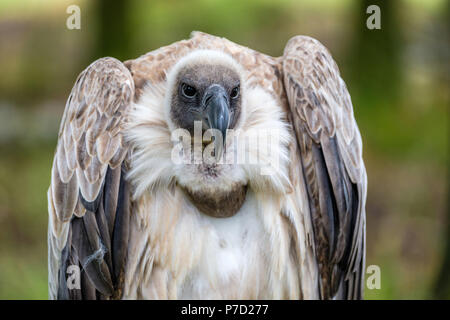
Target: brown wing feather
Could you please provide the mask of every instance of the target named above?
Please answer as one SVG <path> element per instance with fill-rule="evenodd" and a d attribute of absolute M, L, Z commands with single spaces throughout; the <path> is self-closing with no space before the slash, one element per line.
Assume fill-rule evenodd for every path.
<path fill-rule="evenodd" d="M 130 206 L 128 183 L 123 179 L 126 168 L 124 160 L 127 154 L 127 148 L 122 137 L 122 126 L 126 118 L 127 110 L 134 96 L 134 82 L 128 69 L 118 60 L 111 58 L 104 58 L 96 61 L 81 73 L 76 82 L 68 99 L 60 129 L 58 143 L 53 163 L 51 185 L 48 192 L 49 210 L 49 228 L 48 232 L 49 258 L 49 294 L 50 298 L 75 299 L 108 298 L 115 297 L 119 294 L 121 272 L 124 265 L 126 245 L 128 241 L 128 225 Z M 81 271 L 81 289 L 68 289 L 66 282 L 68 265 L 77 265 Z"/>
<path fill-rule="evenodd" d="M 308 37 L 300 36 L 291 39 L 285 49 L 283 59 L 284 83 L 292 115 L 292 119 L 300 150 L 303 170 L 310 204 L 310 210 L 314 233 L 316 255 L 320 270 L 320 298 L 329 299 L 334 297 L 348 299 L 358 299 L 363 297 L 363 282 L 365 251 L 365 219 L 366 175 L 362 157 L 362 146 L 360 134 L 354 118 L 352 105 L 348 91 L 339 73 L 338 67 L 325 47 L 316 40 Z"/>

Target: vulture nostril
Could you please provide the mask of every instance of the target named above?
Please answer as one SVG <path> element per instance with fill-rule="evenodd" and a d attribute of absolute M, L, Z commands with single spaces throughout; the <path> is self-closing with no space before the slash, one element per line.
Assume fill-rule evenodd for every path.
<path fill-rule="evenodd" d="M 207 106 L 212 97 L 211 93 L 210 95 L 207 96 L 205 100 L 204 105 Z"/>

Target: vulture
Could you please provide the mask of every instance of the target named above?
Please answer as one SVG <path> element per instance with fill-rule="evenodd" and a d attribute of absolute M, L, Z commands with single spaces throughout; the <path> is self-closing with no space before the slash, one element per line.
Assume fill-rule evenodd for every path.
<path fill-rule="evenodd" d="M 272 57 L 222 38 L 194 31 L 190 38 L 159 48 L 136 59 L 123 62 L 111 57 L 97 59 L 79 75 L 67 100 L 59 131 L 48 193 L 48 273 L 49 299 L 362 299 L 365 262 L 365 209 L 367 178 L 362 156 L 362 142 L 348 90 L 330 53 L 318 40 L 305 36 L 294 36 L 288 42 L 281 57 Z"/>

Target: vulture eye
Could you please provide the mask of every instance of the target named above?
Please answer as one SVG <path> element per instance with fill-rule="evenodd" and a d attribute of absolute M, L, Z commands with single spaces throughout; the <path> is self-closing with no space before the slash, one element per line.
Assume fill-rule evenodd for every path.
<path fill-rule="evenodd" d="M 238 86 L 234 88 L 233 88 L 230 94 L 230 97 L 234 99 L 238 97 L 239 93 L 239 88 Z"/>
<path fill-rule="evenodd" d="M 197 91 L 194 87 L 191 86 L 186 84 L 187 83 L 183 83 L 181 86 L 182 92 L 184 96 L 188 98 L 192 98 L 196 95 Z"/>

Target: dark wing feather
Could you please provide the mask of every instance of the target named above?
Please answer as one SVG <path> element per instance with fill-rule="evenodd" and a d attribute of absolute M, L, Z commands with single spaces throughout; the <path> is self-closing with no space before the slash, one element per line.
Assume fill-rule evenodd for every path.
<path fill-rule="evenodd" d="M 68 299 L 107 299 L 120 297 L 122 273 L 126 257 L 130 211 L 130 193 L 128 183 L 125 179 L 127 147 L 122 136 L 122 127 L 126 119 L 127 111 L 134 95 L 134 82 L 128 69 L 118 60 L 111 58 L 104 58 L 96 61 L 80 74 L 74 86 L 67 102 L 60 129 L 58 143 L 53 164 L 51 185 L 48 192 L 49 216 L 48 244 L 49 248 L 49 298 Z M 67 268 L 71 265 L 79 266 L 81 276 L 79 289 L 67 288 Z"/>
<path fill-rule="evenodd" d="M 326 48 L 316 40 L 308 37 L 300 36 L 291 39 L 285 49 L 283 59 L 284 83 L 292 115 L 292 119 L 301 155 L 302 166 L 308 197 L 315 242 L 315 251 L 320 273 L 320 298 L 325 299 L 337 298 L 350 299 L 361 299 L 363 295 L 363 287 L 365 255 L 365 206 L 367 182 L 365 169 L 362 157 L 362 146 L 360 134 L 354 118 L 350 97 L 344 82 L 340 76 L 338 68 Z"/>

